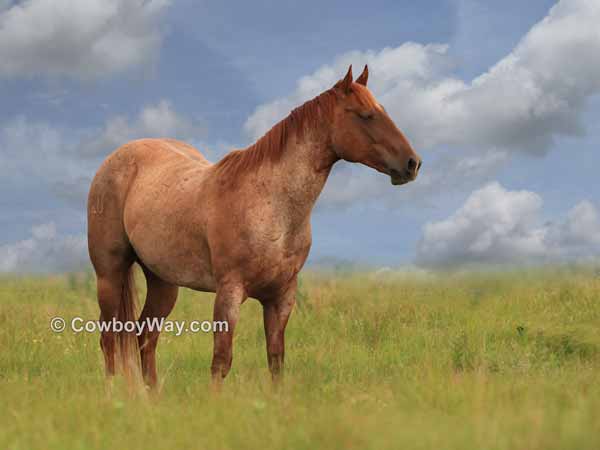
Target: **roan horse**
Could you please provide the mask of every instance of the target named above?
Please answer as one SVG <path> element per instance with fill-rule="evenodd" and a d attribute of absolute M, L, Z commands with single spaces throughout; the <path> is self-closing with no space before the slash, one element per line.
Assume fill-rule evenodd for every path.
<path fill-rule="evenodd" d="M 307 257 L 311 243 L 310 214 L 334 163 L 340 159 L 361 163 L 390 176 L 392 185 L 400 185 L 415 180 L 422 162 L 405 137 L 367 88 L 368 68 L 353 83 L 351 65 L 346 76 L 331 88 L 294 110 L 254 144 L 243 150 L 232 151 L 216 164 L 211 164 L 194 147 L 172 139 L 142 139 L 127 143 L 107 157 L 92 182 L 88 200 L 88 241 L 90 257 L 97 275 L 97 290 L 102 322 L 146 320 L 168 316 L 175 304 L 179 286 L 216 293 L 213 320 L 227 322 L 229 327 L 214 332 L 214 350 L 211 368 L 213 381 L 218 387 L 230 369 L 232 361 L 232 339 L 241 304 L 249 297 L 257 298 L 263 306 L 268 366 L 275 381 L 283 369 L 285 328 L 295 303 L 297 276 Z M 140 364 L 145 382 L 152 388 L 157 384 L 155 353 L 160 330 L 146 330 L 139 337 L 127 332 L 103 331 L 100 342 L 108 376 L 114 375 L 117 364 Z M 147 295 L 140 318 L 136 317 L 132 273 L 134 261 L 142 267 L 147 283 Z"/>

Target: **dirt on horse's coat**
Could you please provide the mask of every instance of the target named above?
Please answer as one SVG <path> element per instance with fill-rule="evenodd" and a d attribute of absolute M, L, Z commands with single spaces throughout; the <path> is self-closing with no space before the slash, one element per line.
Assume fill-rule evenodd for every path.
<path fill-rule="evenodd" d="M 215 331 L 211 371 L 214 383 L 219 384 L 229 371 L 232 360 L 232 339 L 241 304 L 249 297 L 258 299 L 263 307 L 269 369 L 276 380 L 283 367 L 285 327 L 295 302 L 297 276 L 307 257 L 311 244 L 310 214 L 334 163 L 340 159 L 361 163 L 390 176 L 392 184 L 403 184 L 416 178 L 422 162 L 407 140 L 367 88 L 368 70 L 366 66 L 360 77 L 353 83 L 351 67 L 345 77 L 328 90 L 296 109 L 247 149 L 232 151 L 216 164 L 209 163 L 193 146 L 171 139 L 142 139 L 127 143 L 108 156 L 93 179 L 88 200 L 88 241 L 90 255 L 97 277 L 101 321 L 133 321 L 167 317 L 174 306 L 179 286 L 216 293 L 213 320 L 229 322 L 228 330 Z M 160 331 L 146 331 L 138 337 L 128 333 L 103 332 L 101 338 L 107 374 L 113 376 L 118 353 L 124 368 L 140 358 L 143 377 L 151 387 L 157 383 L 155 352 Z M 134 261 L 141 265 L 147 281 L 147 296 L 141 315 L 137 318 L 131 272 Z"/>

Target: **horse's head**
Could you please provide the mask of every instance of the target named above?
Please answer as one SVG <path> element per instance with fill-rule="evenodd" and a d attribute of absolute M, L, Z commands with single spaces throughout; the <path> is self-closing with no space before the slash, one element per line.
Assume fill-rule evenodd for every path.
<path fill-rule="evenodd" d="M 415 179 L 421 166 L 421 159 L 413 149 L 404 135 L 396 126 L 385 110 L 378 102 L 367 87 L 368 69 L 366 65 L 362 74 L 353 82 L 351 65 L 346 76 L 335 85 L 333 89 L 338 97 L 334 111 L 334 119 L 332 134 L 332 146 L 338 157 L 350 162 L 359 162 L 375 169 L 380 172 L 390 175 L 392 184 L 397 185 L 404 184 Z"/>

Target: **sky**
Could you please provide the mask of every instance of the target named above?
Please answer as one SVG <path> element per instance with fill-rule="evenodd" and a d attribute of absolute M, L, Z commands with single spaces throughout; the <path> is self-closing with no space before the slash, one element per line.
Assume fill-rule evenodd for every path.
<path fill-rule="evenodd" d="M 418 2 L 376 1 L 280 1 L 226 2 L 186 0 L 0 0 L 0 272 L 43 272 L 79 269 L 87 264 L 85 203 L 90 181 L 103 159 L 115 148 L 134 138 L 171 136 L 192 143 L 214 162 L 230 150 L 251 144 L 293 108 L 332 86 L 352 63 L 357 74 L 366 62 L 370 67 L 369 87 L 424 160 L 419 179 L 405 186 L 393 187 L 385 176 L 360 165 L 338 162 L 313 212 L 313 245 L 309 262 L 342 261 L 379 266 L 416 266 L 426 269 L 470 266 L 554 263 L 595 260 L 600 251 L 600 127 L 600 26 L 600 0 L 527 1 L 426 0 Z"/>

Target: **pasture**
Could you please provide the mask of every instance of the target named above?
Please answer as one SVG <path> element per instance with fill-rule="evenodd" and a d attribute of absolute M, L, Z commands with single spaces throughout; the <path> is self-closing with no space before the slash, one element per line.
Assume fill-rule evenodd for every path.
<path fill-rule="evenodd" d="M 497 272 L 448 274 L 357 274 L 304 272 L 286 337 L 286 371 L 283 387 L 274 391 L 267 368 L 261 309 L 259 303 L 249 299 L 243 306 L 235 338 L 233 367 L 219 396 L 209 391 L 212 336 L 205 333 L 161 336 L 158 353 L 161 394 L 157 397 L 128 389 L 121 378 L 106 386 L 98 334 L 52 333 L 48 322 L 53 316 L 98 318 L 94 277 L 88 273 L 54 276 L 0 279 L 0 448 L 13 450 L 126 448 L 131 450 L 163 448 L 246 449 L 280 448 L 301 449 L 328 448 L 367 449 L 600 449 L 600 270 L 588 267 Z M 212 318 L 212 296 L 182 289 L 171 319 L 208 320 Z"/>

